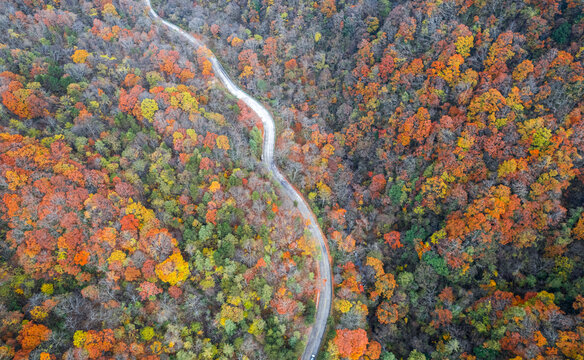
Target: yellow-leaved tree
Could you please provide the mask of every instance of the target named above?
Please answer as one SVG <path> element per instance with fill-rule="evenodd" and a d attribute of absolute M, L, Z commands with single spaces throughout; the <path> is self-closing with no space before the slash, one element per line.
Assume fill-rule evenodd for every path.
<path fill-rule="evenodd" d="M 155 113 L 159 108 L 158 105 L 155 100 L 151 99 L 144 99 L 141 103 L 141 110 L 142 116 L 151 122 Z"/>
<path fill-rule="evenodd" d="M 76 50 L 72 56 L 71 57 L 72 60 L 76 63 L 85 63 L 86 60 L 89 55 L 89 53 L 85 50 Z"/>
<path fill-rule="evenodd" d="M 226 151 L 230 149 L 229 139 L 224 135 L 219 135 L 216 140 L 217 146 L 221 149 L 226 150 Z"/>
<path fill-rule="evenodd" d="M 183 258 L 180 252 L 177 251 L 170 256 L 164 261 L 156 266 L 155 269 L 156 274 L 159 278 L 161 280 L 170 284 L 171 285 L 175 285 L 182 282 L 186 280 L 190 274 L 189 265 Z"/>

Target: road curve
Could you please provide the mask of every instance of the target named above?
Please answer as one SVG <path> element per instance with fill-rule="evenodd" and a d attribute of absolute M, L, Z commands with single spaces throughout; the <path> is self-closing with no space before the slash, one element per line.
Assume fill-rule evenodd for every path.
<path fill-rule="evenodd" d="M 264 131 L 262 161 L 272 176 L 281 186 L 283 190 L 292 201 L 296 203 L 301 214 L 308 224 L 308 228 L 313 237 L 317 242 L 319 274 L 320 292 L 317 305 L 315 321 L 308 338 L 307 344 L 301 359 L 310 360 L 319 350 L 325 331 L 328 317 L 330 313 L 332 297 L 332 289 L 331 268 L 325 238 L 312 211 L 302 196 L 281 173 L 275 164 L 273 158 L 275 142 L 275 123 L 273 118 L 266 108 L 234 84 L 215 56 L 209 51 L 208 58 L 216 75 L 231 94 L 242 101 L 256 113 L 263 123 Z M 150 0 L 145 0 L 150 16 L 178 34 L 195 47 L 204 46 L 201 42 L 175 25 L 159 17 L 157 13 L 152 9 Z"/>

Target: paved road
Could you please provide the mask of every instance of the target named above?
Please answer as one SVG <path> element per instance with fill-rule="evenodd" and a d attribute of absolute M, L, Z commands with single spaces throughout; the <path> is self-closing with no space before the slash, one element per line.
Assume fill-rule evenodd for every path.
<path fill-rule="evenodd" d="M 306 347 L 301 359 L 310 360 L 312 356 L 317 354 L 322 341 L 331 307 L 332 295 L 332 288 L 331 269 L 325 238 L 314 215 L 301 195 L 282 174 L 276 166 L 273 159 L 275 140 L 275 123 L 273 118 L 266 108 L 234 84 L 215 56 L 209 52 L 208 58 L 211 62 L 215 74 L 233 96 L 241 100 L 255 112 L 262 121 L 264 129 L 264 140 L 262 156 L 262 161 L 272 175 L 273 179 L 279 183 L 283 191 L 292 201 L 297 203 L 298 208 L 307 223 L 313 238 L 317 240 L 318 262 L 320 278 L 316 280 L 321 283 L 314 324 L 309 335 Z M 183 37 L 187 41 L 196 47 L 205 45 L 175 25 L 159 17 L 157 13 L 152 9 L 150 0 L 145 0 L 150 16 L 155 20 L 160 22 Z"/>

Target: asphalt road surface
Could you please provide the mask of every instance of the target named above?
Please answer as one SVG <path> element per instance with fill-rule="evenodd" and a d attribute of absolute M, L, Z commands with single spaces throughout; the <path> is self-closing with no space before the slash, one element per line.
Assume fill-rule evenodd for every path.
<path fill-rule="evenodd" d="M 262 157 L 262 161 L 276 182 L 280 184 L 283 192 L 296 204 L 298 209 L 308 225 L 308 229 L 317 243 L 319 272 L 320 276 L 317 280 L 320 284 L 320 292 L 317 305 L 315 321 L 307 340 L 307 344 L 301 359 L 308 360 L 318 353 L 324 334 L 331 307 L 332 295 L 332 289 L 331 268 L 325 238 L 314 215 L 301 195 L 282 174 L 276 166 L 273 159 L 275 140 L 275 126 L 274 119 L 266 108 L 242 90 L 232 81 L 215 56 L 209 51 L 208 58 L 212 64 L 215 75 L 232 95 L 241 100 L 255 112 L 262 121 L 264 129 L 264 139 Z M 157 13 L 152 9 L 150 0 L 145 0 L 150 16 L 181 36 L 195 47 L 204 46 L 201 42 L 175 25 L 159 17 Z"/>

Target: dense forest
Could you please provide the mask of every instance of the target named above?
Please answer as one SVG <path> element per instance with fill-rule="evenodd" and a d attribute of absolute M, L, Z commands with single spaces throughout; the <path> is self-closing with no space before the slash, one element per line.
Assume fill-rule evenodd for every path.
<path fill-rule="evenodd" d="M 584 3 L 580 0 L 230 0 L 152 0 L 158 14 L 203 40 L 243 88 L 268 107 L 277 120 L 277 164 L 308 200 L 327 238 L 333 262 L 334 301 L 320 359 L 466 359 L 584 359 Z M 262 126 L 251 110 L 228 94 L 215 78 L 204 49 L 195 50 L 150 20 L 143 2 L 135 0 L 0 0 L 0 265 L 0 359 L 298 359 L 314 317 L 317 273 L 314 246 L 293 203 L 281 195 L 261 164 Z"/>
<path fill-rule="evenodd" d="M 226 93 L 216 82 L 203 49 L 181 48 L 181 43 L 150 20 L 141 2 L 37 1 L 0 1 L 0 15 L 0 147 L 0 359 L 166 359 L 296 358 L 303 348 L 306 332 L 314 318 L 315 274 L 314 247 L 292 202 L 280 195 L 258 161 L 263 130 L 249 119 L 249 110 Z"/>
<path fill-rule="evenodd" d="M 324 346 L 324 358 L 495 359 L 581 359 L 584 352 L 584 215 L 583 156 L 584 148 L 584 4 L 577 0 L 467 0 L 363 0 L 283 1 L 273 0 L 217 1 L 205 0 L 190 2 L 159 0 L 153 3 L 161 15 L 193 33 L 200 34 L 245 88 L 272 108 L 279 124 L 279 164 L 308 198 L 328 237 L 334 261 L 335 295 L 331 326 Z"/>

